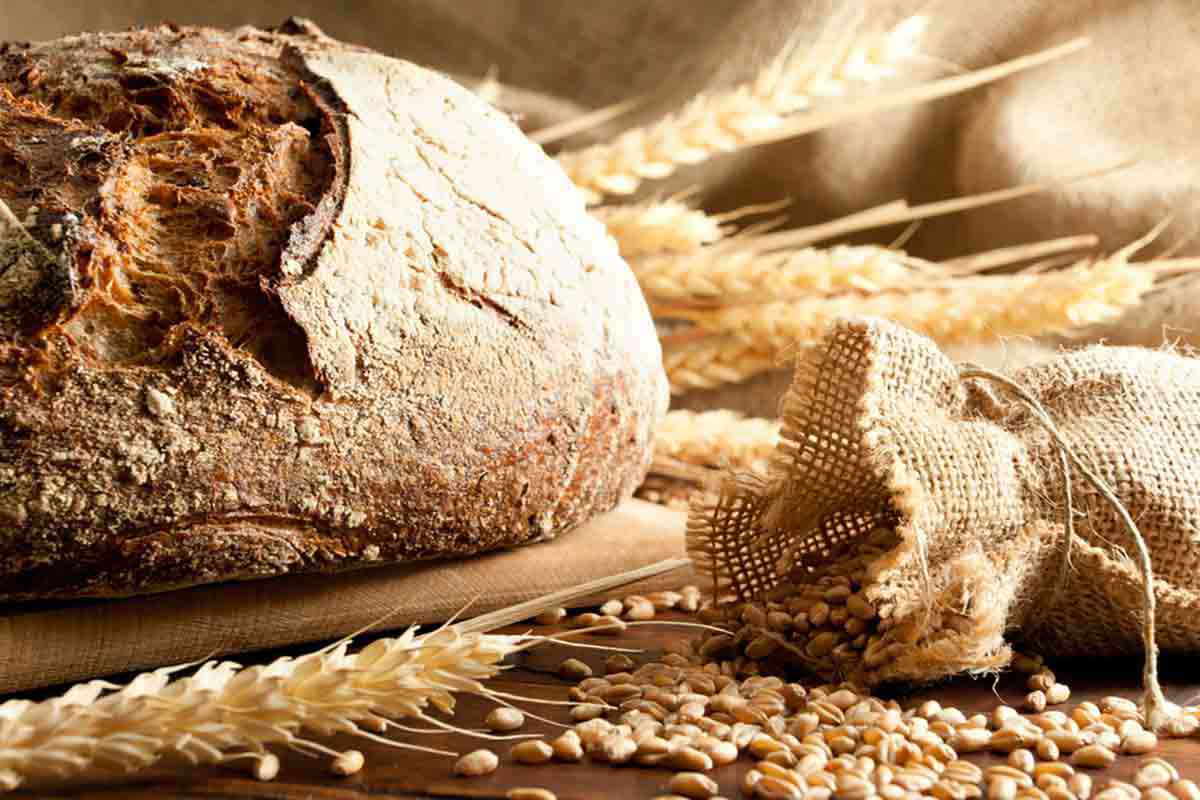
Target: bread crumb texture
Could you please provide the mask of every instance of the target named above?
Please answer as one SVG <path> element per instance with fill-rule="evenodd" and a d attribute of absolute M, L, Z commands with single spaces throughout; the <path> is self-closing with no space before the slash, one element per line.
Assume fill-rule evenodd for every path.
<path fill-rule="evenodd" d="M 304 20 L 291 20 L 274 30 L 159 27 L 0 47 L 0 201 L 0 317 L 0 599 L 129 594 L 205 582 L 463 554 L 554 536 L 629 495 L 645 473 L 653 426 L 666 410 L 666 386 L 650 316 L 628 268 L 562 172 L 505 117 L 449 80 L 417 66 L 332 40 Z"/>

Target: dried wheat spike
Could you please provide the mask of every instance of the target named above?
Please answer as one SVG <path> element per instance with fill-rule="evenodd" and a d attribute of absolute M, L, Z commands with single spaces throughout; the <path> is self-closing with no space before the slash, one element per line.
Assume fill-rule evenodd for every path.
<path fill-rule="evenodd" d="M 895 74 L 900 63 L 913 55 L 927 19 L 915 15 L 886 33 L 862 38 L 833 53 L 829 59 L 802 58 L 789 51 L 759 73 L 752 81 L 723 92 L 698 96 L 679 111 L 646 126 L 626 131 L 610 142 L 560 154 L 557 161 L 582 191 L 594 202 L 604 195 L 627 195 L 635 192 L 643 179 L 659 179 L 672 174 L 679 165 L 693 164 L 752 143 L 767 133 L 782 126 L 787 116 L 810 107 L 816 98 L 846 94 L 851 86 L 875 84 Z"/>
<path fill-rule="evenodd" d="M 780 353 L 769 348 L 761 348 L 730 337 L 709 337 L 680 343 L 664 340 L 664 364 L 673 394 L 682 394 L 692 390 L 714 388 L 726 384 L 743 382 L 753 376 L 780 366 Z"/>
<path fill-rule="evenodd" d="M 655 438 L 655 458 L 663 457 L 707 467 L 747 469 L 756 469 L 764 466 L 774 451 L 777 443 L 780 427 L 777 421 L 744 416 L 734 411 L 721 409 L 703 412 L 677 410 L 669 412 L 657 428 Z"/>
<path fill-rule="evenodd" d="M 906 287 L 916 279 L 936 274 L 936 266 L 911 257 L 901 251 L 884 247 L 839 245 L 831 248 L 807 248 L 774 252 L 758 252 L 751 237 L 740 247 L 731 240 L 728 244 L 684 254 L 646 256 L 630 262 L 644 293 L 661 302 L 729 304 L 780 299 L 798 296 L 829 295 L 858 291 L 875 292 Z"/>
<path fill-rule="evenodd" d="M 592 209 L 592 213 L 600 219 L 617 242 L 622 256 L 627 259 L 654 254 L 676 254 L 689 253 L 721 239 L 724 233 L 720 220 L 677 200 L 636 204 L 604 206 Z"/>
<path fill-rule="evenodd" d="M 15 700 L 0 705 L 0 790 L 12 790 L 27 782 L 70 779 L 105 771 L 130 772 L 147 767 L 170 753 L 194 763 L 214 763 L 264 753 L 267 745 L 285 745 L 301 751 L 336 757 L 339 753 L 304 737 L 347 733 L 390 744 L 365 728 L 383 729 L 392 719 L 423 718 L 429 706 L 444 712 L 453 710 L 455 692 L 489 693 L 481 682 L 499 672 L 501 659 L 520 648 L 523 637 L 461 632 L 450 626 L 420 636 L 411 628 L 399 637 L 377 640 L 356 653 L 348 653 L 349 641 L 295 659 L 284 657 L 263 666 L 242 667 L 231 662 L 207 662 L 191 676 L 172 680 L 170 668 L 144 673 L 122 688 L 98 681 L 78 685 L 60 697 L 38 703 Z"/>
<path fill-rule="evenodd" d="M 875 316 L 891 319 L 945 344 L 984 341 L 1000 336 L 1059 334 L 1113 318 L 1136 303 L 1153 288 L 1156 276 L 1153 270 L 1118 257 L 1094 262 L 1086 261 L 1056 272 L 962 278 L 947 283 L 947 288 L 911 292 L 787 301 L 690 313 L 690 317 L 700 328 L 730 336 L 760 350 L 779 352 L 817 340 L 830 322 L 845 316 Z"/>
<path fill-rule="evenodd" d="M 265 747 L 284 746 L 307 754 L 338 758 L 344 754 L 309 738 L 348 734 L 388 745 L 450 756 L 458 754 L 395 741 L 379 735 L 401 719 L 419 719 L 429 726 L 491 739 L 498 736 L 462 730 L 425 712 L 431 707 L 448 716 L 454 711 L 454 693 L 470 693 L 504 701 L 514 696 L 491 691 L 482 683 L 501 671 L 503 658 L 546 641 L 546 637 L 497 635 L 488 632 L 581 597 L 685 566 L 688 560 L 675 558 L 592 580 L 421 634 L 412 626 L 398 637 L 379 639 L 352 654 L 350 637 L 297 658 L 283 657 L 265 665 L 244 667 L 232 662 L 207 662 L 189 676 L 171 680 L 180 667 L 141 673 L 124 687 L 97 680 L 75 686 L 61 696 L 38 702 L 14 699 L 0 704 L 0 793 L 43 782 L 59 782 L 138 771 L 171 754 L 194 764 L 252 761 L 252 773 L 264 781 L 274 778 L 279 762 Z"/>

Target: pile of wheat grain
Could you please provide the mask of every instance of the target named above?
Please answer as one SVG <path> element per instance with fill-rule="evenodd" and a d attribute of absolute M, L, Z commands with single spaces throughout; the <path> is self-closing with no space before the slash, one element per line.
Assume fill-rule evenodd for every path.
<path fill-rule="evenodd" d="M 1167 760 L 1149 755 L 1159 747 L 1159 737 L 1143 727 L 1139 707 L 1123 697 L 1110 696 L 1064 708 L 1071 693 L 1036 656 L 1019 656 L 1013 664 L 1028 675 L 1024 713 L 999 701 L 991 711 L 970 714 L 933 700 L 909 704 L 881 699 L 853 683 L 804 684 L 793 682 L 775 647 L 762 644 L 764 631 L 787 635 L 801 615 L 811 616 L 821 602 L 830 609 L 852 609 L 847 618 L 866 621 L 874 617 L 843 582 L 815 580 L 826 591 L 797 614 L 745 603 L 734 609 L 698 604 L 696 587 L 608 601 L 596 611 L 570 617 L 562 607 L 539 615 L 540 624 L 590 627 L 603 620 L 645 622 L 670 609 L 695 612 L 700 621 L 743 625 L 735 635 L 714 634 L 697 646 L 682 638 L 664 656 L 639 660 L 617 653 L 605 660 L 603 676 L 573 657 L 561 663 L 558 674 L 574 683 L 568 694 L 574 726 L 551 740 L 525 740 L 510 748 L 506 760 L 523 766 L 581 763 L 663 769 L 661 799 L 717 797 L 721 788 L 710 772 L 744 760 L 749 768 L 739 772 L 740 796 L 802 800 L 907 800 L 911 798 L 1014 800 L 1197 800 L 1200 788 Z M 491 774 L 506 758 L 486 748 L 464 756 L 455 767 L 460 775 Z M 1124 758 L 1140 758 L 1131 782 L 1091 776 Z M 1192 735 L 1200 726 L 1200 707 L 1188 707 L 1173 735 Z M 541 800 L 554 797 L 547 789 L 514 789 Z M 990 754 L 994 763 L 976 763 L 975 754 Z"/>

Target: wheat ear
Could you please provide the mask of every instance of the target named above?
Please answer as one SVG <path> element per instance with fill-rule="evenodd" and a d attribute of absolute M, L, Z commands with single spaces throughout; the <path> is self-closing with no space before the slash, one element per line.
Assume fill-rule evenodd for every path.
<path fill-rule="evenodd" d="M 952 285 L 946 281 L 1012 264 L 1094 247 L 1099 238 L 1093 235 L 1081 235 L 1008 247 L 938 263 L 913 257 L 895 247 L 837 245 L 832 247 L 760 252 L 754 237 L 728 239 L 729 246 L 704 248 L 688 254 L 647 256 L 630 262 L 643 291 L 649 295 L 657 313 L 670 317 L 674 305 L 695 306 L 732 305 L 859 292 L 868 293 Z"/>
<path fill-rule="evenodd" d="M 721 220 L 678 200 L 673 200 L 626 205 L 603 206 L 592 209 L 592 214 L 600 219 L 617 242 L 622 256 L 628 259 L 654 254 L 673 253 L 689 253 L 721 239 L 725 233 Z"/>
<path fill-rule="evenodd" d="M 99 680 L 77 685 L 61 696 L 40 702 L 13 700 L 0 704 L 0 792 L 39 782 L 60 781 L 145 769 L 170 754 L 194 763 L 218 763 L 250 758 L 265 766 L 255 773 L 268 780 L 279 764 L 266 747 L 279 744 L 308 754 L 341 755 L 313 739 L 343 733 L 382 743 L 448 755 L 455 754 L 399 743 L 377 734 L 400 725 L 395 720 L 416 719 L 438 728 L 454 727 L 425 713 L 431 708 L 447 714 L 453 712 L 456 692 L 505 699 L 482 683 L 500 671 L 504 657 L 546 640 L 542 637 L 501 635 L 484 632 L 575 598 L 682 566 L 687 560 L 672 559 L 576 587 L 423 634 L 411 627 L 398 637 L 380 639 L 352 654 L 349 639 L 296 658 L 282 657 L 266 665 L 243 667 L 231 662 L 206 662 L 190 676 L 172 679 L 179 668 L 165 668 L 141 674 L 123 688 Z"/>
<path fill-rule="evenodd" d="M 175 754 L 192 763 L 212 763 L 265 755 L 267 745 L 284 745 L 304 752 L 339 755 L 305 735 L 325 737 L 341 732 L 392 743 L 368 730 L 382 730 L 395 718 L 425 719 L 430 705 L 446 713 L 454 708 L 453 692 L 487 693 L 481 681 L 496 674 L 503 658 L 521 645 L 522 637 L 474 633 L 462 634 L 448 626 L 422 636 L 411 628 L 399 637 L 378 640 L 355 654 L 348 653 L 348 642 L 297 658 L 282 658 L 263 666 L 242 667 L 232 662 L 207 662 L 192 675 L 172 681 L 172 669 L 144 673 L 122 688 L 98 681 L 77 685 L 62 696 L 39 703 L 16 700 L 0 705 L 0 788 L 11 790 L 27 782 L 67 780 L 105 771 L 133 772 L 148 767 L 167 754 Z"/>
<path fill-rule="evenodd" d="M 912 292 L 802 300 L 690 313 L 690 318 L 704 330 L 727 335 L 763 350 L 779 353 L 817 340 L 832 321 L 845 316 L 875 316 L 887 318 L 923 333 L 943 344 L 983 341 L 998 336 L 1026 335 L 1031 336 L 1061 333 L 1111 319 L 1136 304 L 1154 287 L 1155 271 L 1116 257 L 1096 262 L 1083 262 L 1073 267 L 1049 273 L 990 276 L 953 280 L 946 288 Z"/>
<path fill-rule="evenodd" d="M 759 468 L 769 460 L 777 444 L 780 426 L 778 422 L 760 418 L 746 417 L 734 411 L 722 409 L 702 412 L 675 410 L 668 413 L 656 430 L 654 451 L 655 459 L 667 459 L 711 468 L 747 470 Z"/>
<path fill-rule="evenodd" d="M 715 388 L 726 384 L 743 382 L 756 375 L 781 366 L 780 353 L 768 347 L 759 347 L 728 336 L 692 338 L 690 330 L 679 337 L 665 337 L 663 341 L 663 361 L 672 394 L 682 394 L 693 390 Z"/>
<path fill-rule="evenodd" d="M 765 68 L 752 81 L 724 92 L 699 96 L 677 112 L 647 126 L 627 130 L 612 141 L 560 154 L 557 160 L 579 188 L 594 202 L 605 194 L 626 195 L 635 192 L 643 179 L 657 179 L 672 174 L 679 165 L 698 163 L 720 153 L 731 151 L 762 138 L 763 134 L 783 126 L 786 116 L 810 107 L 817 97 L 843 94 L 853 85 L 871 85 L 895 74 L 899 64 L 916 52 L 916 44 L 927 22 L 923 16 L 909 18 L 885 34 L 864 37 L 835 52 L 832 57 L 819 64 L 788 51 Z"/>
<path fill-rule="evenodd" d="M 731 304 L 779 299 L 797 295 L 829 295 L 855 291 L 874 292 L 904 287 L 923 275 L 936 275 L 936 266 L 911 257 L 901 251 L 885 247 L 840 245 L 829 248 L 804 248 L 790 251 L 762 252 L 755 248 L 753 239 L 746 239 L 743 246 L 735 246 L 732 239 L 727 247 L 706 248 L 686 254 L 644 256 L 630 262 L 643 292 L 660 302 Z"/>

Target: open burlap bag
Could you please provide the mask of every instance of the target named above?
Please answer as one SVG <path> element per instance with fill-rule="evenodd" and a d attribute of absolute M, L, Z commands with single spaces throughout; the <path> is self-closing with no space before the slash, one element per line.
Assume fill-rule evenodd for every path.
<path fill-rule="evenodd" d="M 954 364 L 928 340 L 887 321 L 842 321 L 799 359 L 792 385 L 784 397 L 782 440 L 767 478 L 733 480 L 715 506 L 693 515 L 688 548 L 727 599 L 786 595 L 788 582 L 801 583 L 812 567 L 838 558 L 878 527 L 895 527 L 899 543 L 870 563 L 863 591 L 885 619 L 916 624 L 920 636 L 884 665 L 850 675 L 867 683 L 927 681 L 963 672 L 1001 668 L 1012 658 L 1008 641 L 1020 640 L 1048 656 L 1109 656 L 1147 651 L 1150 716 L 1158 719 L 1163 708 L 1153 667 L 1155 610 L 1158 640 L 1167 650 L 1200 651 L 1200 494 L 1200 361 L 1174 352 L 1098 346 L 1055 357 L 1015 373 L 1011 381 Z M 1142 553 L 1153 563 L 1154 602 L 1144 592 Z M 1073 507 L 1073 533 L 1067 528 L 1067 506 Z"/>

